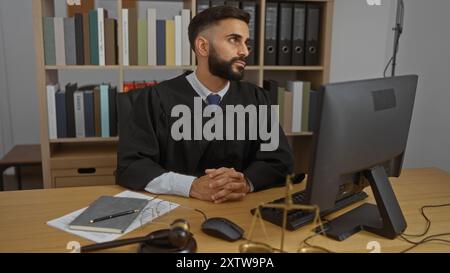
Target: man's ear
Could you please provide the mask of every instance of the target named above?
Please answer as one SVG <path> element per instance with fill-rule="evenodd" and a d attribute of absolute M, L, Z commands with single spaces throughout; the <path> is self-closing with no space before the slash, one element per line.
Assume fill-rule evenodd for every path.
<path fill-rule="evenodd" d="M 204 37 L 199 35 L 196 39 L 195 42 L 195 46 L 196 50 L 200 56 L 207 57 L 209 54 L 209 41 Z"/>

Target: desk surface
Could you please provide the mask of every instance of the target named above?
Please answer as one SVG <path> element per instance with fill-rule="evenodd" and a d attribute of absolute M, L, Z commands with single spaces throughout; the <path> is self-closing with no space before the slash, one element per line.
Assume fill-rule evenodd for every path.
<path fill-rule="evenodd" d="M 101 195 L 113 195 L 125 190 L 118 186 L 100 186 L 96 187 L 69 188 L 8 192 L 0 192 L 0 252 L 69 252 L 66 248 L 68 241 L 79 241 L 83 246 L 92 242 L 46 225 L 47 221 L 57 218 L 86 206 Z M 158 223 L 150 223 L 124 236 L 123 238 L 145 235 L 152 231 L 163 228 L 176 218 L 187 218 L 198 243 L 198 252 L 237 252 L 242 241 L 231 243 L 210 237 L 201 232 L 200 226 L 203 219 L 200 214 L 188 208 L 200 208 L 210 217 L 220 216 L 228 218 L 241 226 L 248 232 L 251 225 L 252 216 L 248 210 L 262 203 L 283 196 L 284 188 L 278 188 L 251 194 L 242 201 L 217 205 L 197 200 L 178 197 L 166 196 L 159 197 L 178 203 L 183 206 L 158 219 Z M 400 178 L 391 178 L 392 184 L 408 224 L 406 233 L 415 234 L 423 232 L 426 223 L 419 211 L 423 205 L 450 203 L 450 173 L 432 168 L 404 170 Z M 400 239 L 388 240 L 363 231 L 342 242 L 337 242 L 327 238 L 315 237 L 309 242 L 337 252 L 369 252 L 366 245 L 372 241 L 379 241 L 382 252 L 398 252 L 411 245 Z M 426 213 L 432 222 L 429 234 L 450 232 L 450 207 L 428 209 Z M 253 240 L 266 242 L 275 247 L 280 247 L 281 229 L 265 221 L 266 228 L 270 238 L 266 240 L 259 223 L 256 227 Z M 285 251 L 296 252 L 301 241 L 310 234 L 311 225 L 292 232 L 286 232 Z M 411 252 L 450 252 L 450 246 L 438 243 L 428 243 L 416 248 Z M 134 252 L 138 249 L 135 245 L 108 250 L 112 252 Z M 332 218 L 361 204 L 359 203 L 328 217 Z M 368 202 L 374 203 L 370 189 L 366 189 L 370 196 Z M 303 184 L 294 186 L 297 191 L 304 188 Z"/>

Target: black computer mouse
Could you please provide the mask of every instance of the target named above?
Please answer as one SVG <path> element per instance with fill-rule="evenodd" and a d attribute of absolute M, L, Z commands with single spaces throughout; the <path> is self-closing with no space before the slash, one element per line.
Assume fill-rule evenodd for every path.
<path fill-rule="evenodd" d="M 203 222 L 201 228 L 203 232 L 213 237 L 219 238 L 231 242 L 236 241 L 242 238 L 244 233 L 244 230 L 236 224 L 229 220 L 224 218 L 216 217 L 214 218 L 209 218 Z"/>

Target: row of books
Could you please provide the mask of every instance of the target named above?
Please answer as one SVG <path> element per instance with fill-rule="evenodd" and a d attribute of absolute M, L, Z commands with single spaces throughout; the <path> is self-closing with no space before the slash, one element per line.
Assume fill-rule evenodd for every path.
<path fill-rule="evenodd" d="M 127 93 L 133 90 L 148 87 L 154 86 L 158 84 L 158 82 L 156 81 L 134 81 L 130 82 L 124 82 L 123 87 L 123 92 L 126 93 Z"/>
<path fill-rule="evenodd" d="M 311 131 L 310 102 L 311 104 L 310 98 L 311 86 L 310 82 L 300 81 L 286 81 L 286 87 L 279 86 L 278 82 L 273 80 L 265 80 L 263 83 L 264 90 L 268 90 L 272 105 L 278 105 L 279 107 L 278 115 L 280 124 L 286 133 L 294 133 L 307 132 Z"/>
<path fill-rule="evenodd" d="M 117 28 L 117 20 L 109 18 L 107 11 L 103 8 L 99 8 L 85 13 L 76 13 L 74 17 L 65 18 L 59 17 L 43 17 L 44 49 L 45 65 L 116 65 L 118 61 Z"/>
<path fill-rule="evenodd" d="M 65 89 L 60 89 L 59 84 L 47 85 L 47 107 L 48 113 L 49 139 L 65 138 L 100 137 L 110 137 L 117 136 L 118 132 L 117 119 L 117 108 L 116 104 L 117 98 L 117 88 L 106 84 L 94 85 L 86 85 L 78 87 L 76 83 L 65 85 Z"/>
<path fill-rule="evenodd" d="M 321 4 L 314 3 L 294 2 L 268 2 L 266 5 L 264 61 L 265 65 L 296 65 L 300 66 L 304 65 L 309 66 L 319 65 L 320 61 L 320 49 L 321 13 Z"/>
<path fill-rule="evenodd" d="M 114 65 L 118 64 L 117 20 L 109 18 L 107 12 L 103 7 L 85 13 L 76 13 L 74 17 L 67 18 L 55 17 L 43 17 L 44 45 L 45 65 Z M 321 5 L 301 2 L 267 2 L 266 7 L 264 59 L 264 65 L 304 65 L 311 66 L 320 64 Z M 188 27 L 191 17 L 190 9 L 183 9 L 180 15 L 175 16 L 173 20 L 156 20 L 156 9 L 147 9 L 147 18 L 138 18 L 136 8 L 122 9 L 122 24 L 123 40 L 122 49 L 124 65 L 191 65 L 191 50 L 188 35 Z M 247 59 L 247 65 L 256 65 L 257 53 L 257 13 L 258 3 L 254 1 L 224 1 L 198 0 L 197 5 L 197 13 L 212 6 L 225 5 L 238 7 L 250 13 L 249 33 L 250 35 L 248 45 L 250 53 Z"/>
<path fill-rule="evenodd" d="M 258 25 L 257 14 L 258 1 L 253 0 L 237 1 L 210 0 L 197 0 L 197 14 L 206 9 L 210 7 L 221 6 L 231 6 L 242 9 L 250 14 L 249 31 L 249 42 L 248 40 L 249 55 L 246 61 L 248 65 L 257 65 L 257 45 L 256 47 Z"/>
<path fill-rule="evenodd" d="M 191 13 L 189 9 L 182 9 L 180 15 L 176 15 L 172 20 L 157 20 L 156 9 L 151 8 L 147 9 L 147 14 L 146 18 L 138 18 L 136 8 L 122 9 L 122 30 L 124 37 L 122 46 L 124 63 L 125 66 L 132 65 L 191 65 L 191 49 L 188 34 L 188 28 L 191 18 Z"/>

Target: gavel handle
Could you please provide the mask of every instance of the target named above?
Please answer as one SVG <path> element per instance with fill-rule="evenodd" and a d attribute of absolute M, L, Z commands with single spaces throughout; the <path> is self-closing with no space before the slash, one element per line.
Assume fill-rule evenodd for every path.
<path fill-rule="evenodd" d="M 114 241 L 102 243 L 94 244 L 89 245 L 81 247 L 80 252 L 88 252 L 118 247 L 126 245 L 138 243 L 143 242 L 149 239 L 147 236 L 143 236 L 145 237 L 139 237 Z"/>

